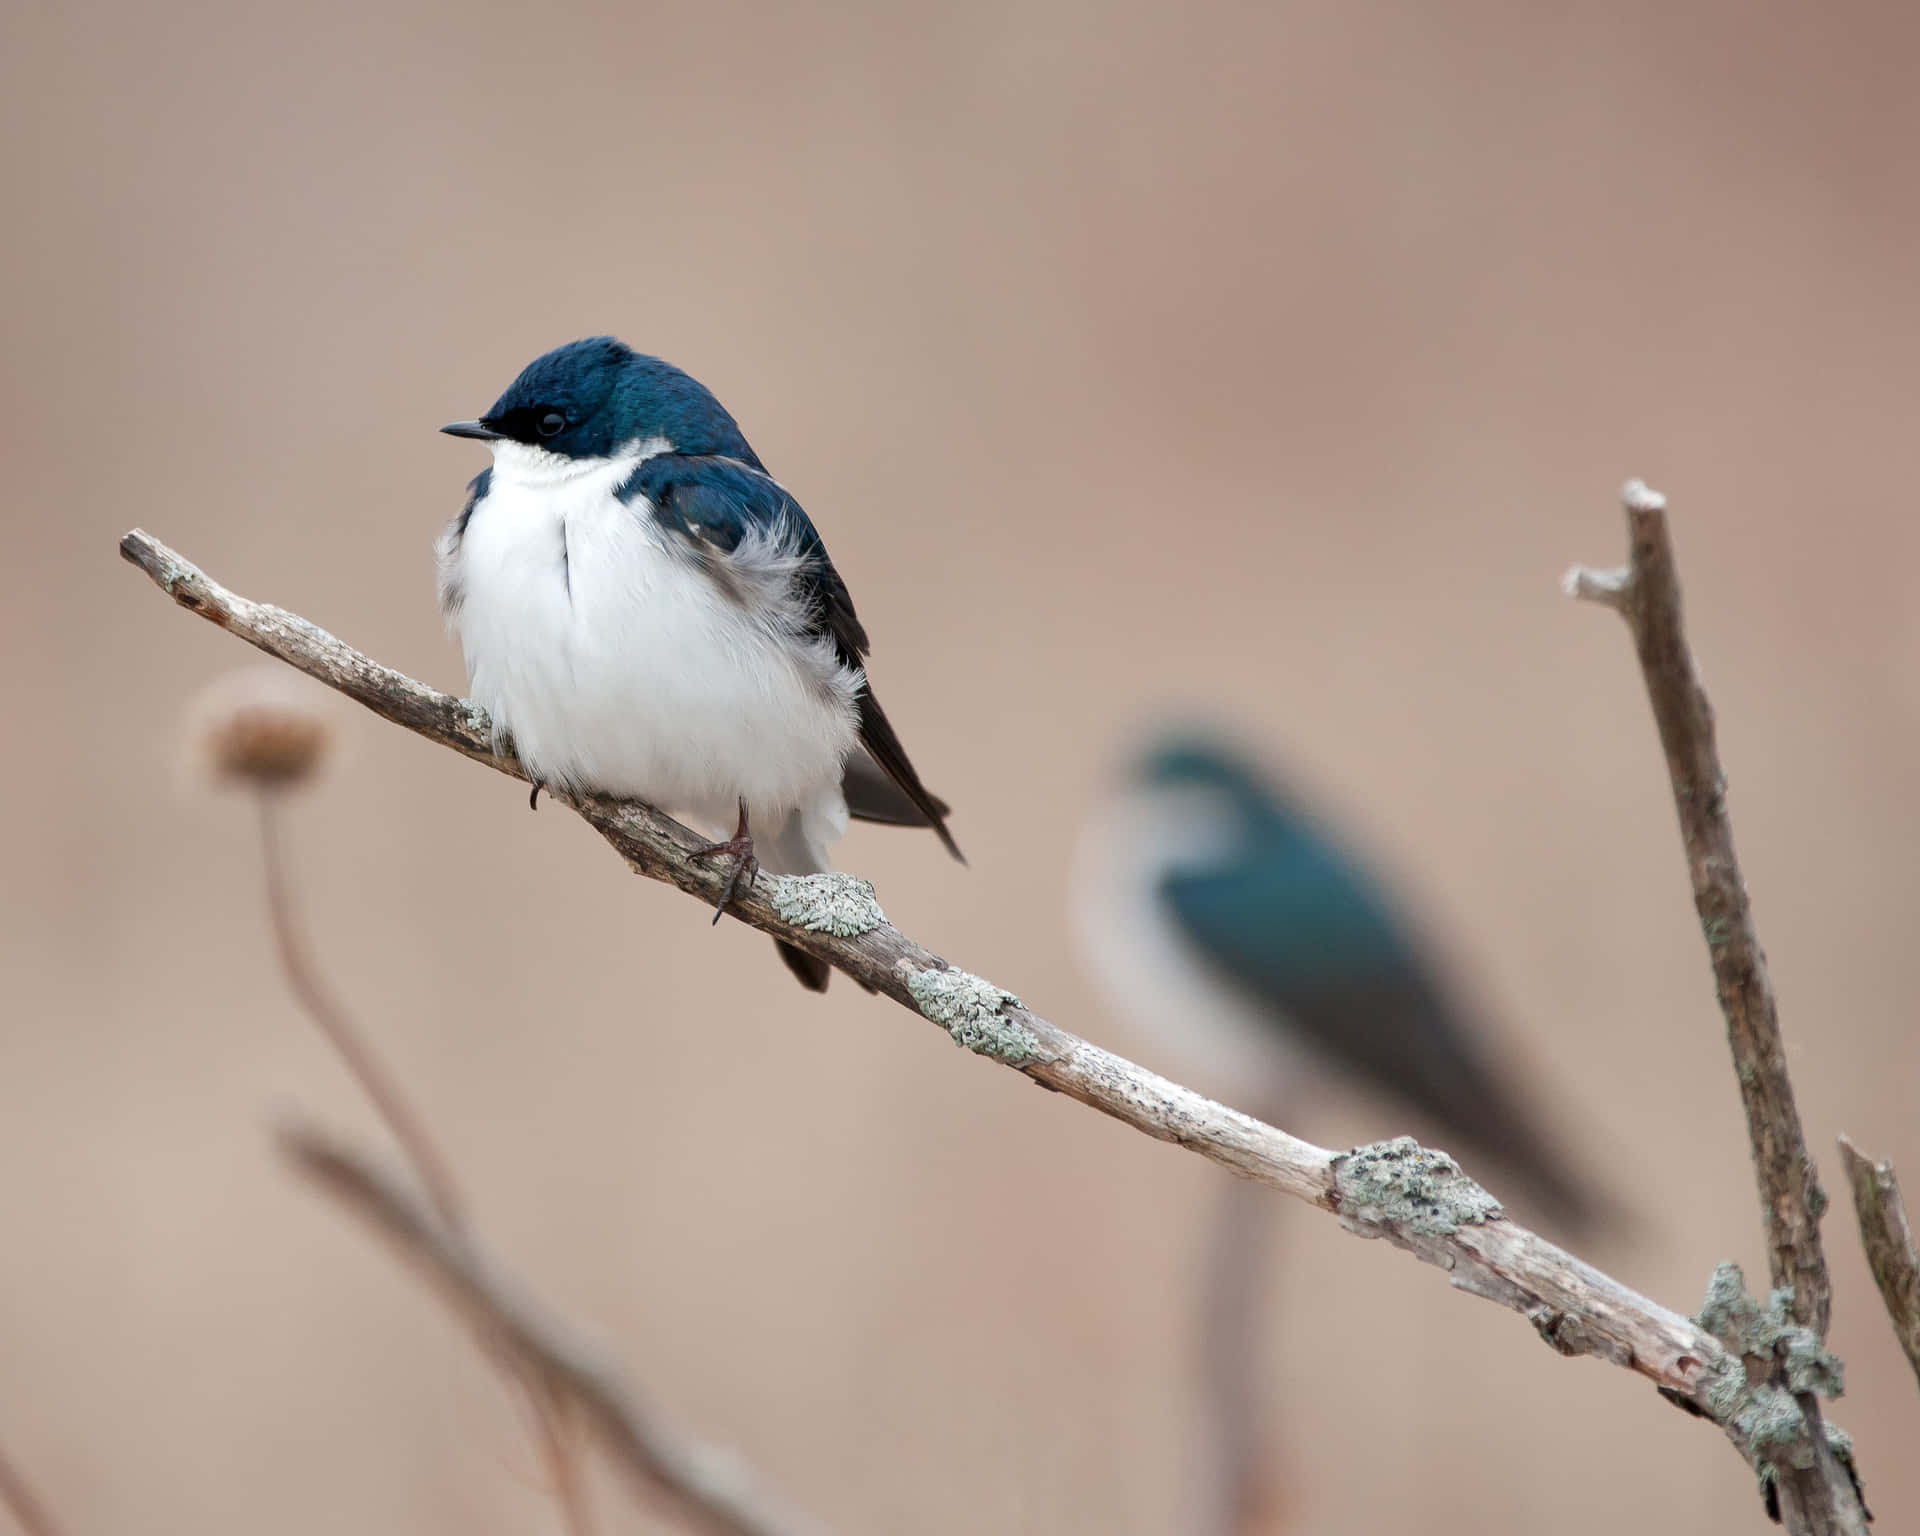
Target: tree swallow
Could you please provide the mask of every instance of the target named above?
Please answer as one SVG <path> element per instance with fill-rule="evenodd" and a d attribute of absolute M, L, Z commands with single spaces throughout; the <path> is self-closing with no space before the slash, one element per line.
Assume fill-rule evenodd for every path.
<path fill-rule="evenodd" d="M 473 698 L 491 714 L 498 745 L 510 741 L 538 791 L 542 785 L 643 801 L 726 837 L 701 852 L 733 863 L 715 918 L 757 867 L 790 874 L 821 871 L 850 817 L 932 828 L 957 860 L 961 855 L 944 822 L 949 808 L 924 787 L 872 690 L 863 665 L 870 644 L 844 584 L 806 512 L 768 472 L 715 395 L 678 368 L 604 336 L 564 345 L 530 363 L 485 415 L 440 430 L 489 443 L 494 459 L 437 545 L 441 608 L 464 653 Z M 782 959 L 807 988 L 826 989 L 826 964 L 782 943 Z"/>
<path fill-rule="evenodd" d="M 1235 1091 L 1264 1100 L 1281 1091 L 1298 1104 L 1304 1087 L 1332 1072 L 1384 1093 L 1428 1117 L 1441 1136 L 1499 1162 L 1547 1212 L 1576 1228 L 1594 1219 L 1600 1205 L 1487 1058 L 1486 1050 L 1385 890 L 1296 800 L 1220 741 L 1191 736 L 1164 740 L 1140 758 L 1124 790 L 1084 836 L 1075 904 L 1085 955 L 1117 1008 L 1180 1051 L 1190 1069 L 1230 1075 Z"/>

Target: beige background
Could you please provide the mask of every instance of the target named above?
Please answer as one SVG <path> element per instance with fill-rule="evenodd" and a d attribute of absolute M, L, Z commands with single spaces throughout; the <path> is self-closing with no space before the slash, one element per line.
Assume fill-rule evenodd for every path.
<path fill-rule="evenodd" d="M 411 1279 L 275 1168 L 262 1129 L 290 1101 L 372 1134 L 371 1121 L 288 1001 L 269 959 L 244 808 L 179 790 L 182 702 L 241 651 L 163 603 L 113 552 L 139 522 L 244 591 L 293 606 L 388 661 L 449 687 L 462 675 L 433 610 L 429 543 L 483 459 L 432 428 L 478 411 L 536 351 L 610 329 L 709 381 L 818 520 L 875 636 L 882 693 L 974 861 L 960 871 L 926 837 L 866 828 L 842 849 L 912 932 L 1104 1043 L 1157 1057 L 1099 1009 L 1072 959 L 1063 907 L 1077 814 L 1147 710 L 1210 707 L 1298 765 L 1422 901 L 1569 1140 L 1653 1219 L 1597 1258 L 1666 1303 L 1691 1308 L 1719 1257 L 1763 1267 L 1739 1115 L 1646 707 L 1618 624 L 1559 597 L 1564 565 L 1622 553 L 1614 487 L 1635 472 L 1673 494 L 1694 629 L 1721 714 L 1738 830 L 1783 1001 L 1805 1120 L 1837 1193 L 1830 1139 L 1845 1128 L 1920 1179 L 1913 980 L 1920 634 L 1914 615 L 1916 100 L 1911 6 L 1271 4 L 1155 12 L 1065 1 L 866 10 L 741 6 L 53 5 L 13 0 L 0 62 L 5 188 L 5 780 L 0 799 L 0 1437 L 81 1532 L 550 1531 L 507 1397 Z M 1192 1278 L 1222 1175 L 994 1069 L 853 987 L 802 997 L 760 940 L 628 875 L 585 829 L 504 781 L 362 719 L 348 761 L 296 815 L 305 899 L 329 964 L 450 1143 L 492 1238 L 544 1292 L 601 1328 L 677 1415 L 738 1447 L 843 1532 L 1178 1530 Z M 1719 1439 L 1621 1371 L 1553 1358 L 1518 1321 L 1278 1200 L 1272 1387 L 1297 1530 L 1762 1530 L 1748 1475 Z M 1851 1427 L 1886 1530 L 1920 1521 L 1920 1408 L 1841 1212 L 1829 1221 Z M 1353 1103 L 1299 1126 L 1324 1141 L 1400 1128 Z M 610 1493 L 609 1531 L 654 1529 Z"/>

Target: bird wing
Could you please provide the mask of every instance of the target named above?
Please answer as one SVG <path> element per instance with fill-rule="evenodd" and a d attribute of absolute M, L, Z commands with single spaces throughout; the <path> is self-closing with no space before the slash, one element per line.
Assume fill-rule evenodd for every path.
<path fill-rule="evenodd" d="M 919 807 L 874 760 L 864 746 L 859 746 L 849 756 L 844 770 L 843 789 L 850 816 L 875 823 L 913 827 L 932 826 L 928 817 Z M 943 817 L 950 809 L 937 797 L 932 797 L 935 806 Z"/>
<path fill-rule="evenodd" d="M 1304 1036 L 1325 1059 L 1375 1087 L 1388 1090 L 1526 1179 L 1569 1220 L 1580 1220 L 1592 1209 L 1588 1195 L 1568 1172 L 1436 985 L 1432 969 L 1382 902 L 1336 851 L 1324 846 L 1293 843 L 1217 871 L 1170 873 L 1161 891 L 1179 929 L 1212 965 L 1272 1016 L 1276 1028 Z"/>
<path fill-rule="evenodd" d="M 808 615 L 808 634 L 830 640 L 844 665 L 862 669 L 871 645 L 847 589 L 812 522 L 798 502 L 770 476 L 740 460 L 725 457 L 663 454 L 645 459 L 617 492 L 625 502 L 644 495 L 662 527 L 695 545 L 730 553 L 751 533 L 783 529 L 798 563 L 791 579 Z M 903 796 L 920 824 L 930 825 L 955 859 L 965 860 L 944 822 L 949 809 L 920 779 L 868 682 L 864 680 L 857 700 L 859 743 L 898 795 L 866 794 L 867 785 L 853 785 L 855 797 L 874 809 L 854 812 L 875 820 L 906 822 L 896 796 Z"/>

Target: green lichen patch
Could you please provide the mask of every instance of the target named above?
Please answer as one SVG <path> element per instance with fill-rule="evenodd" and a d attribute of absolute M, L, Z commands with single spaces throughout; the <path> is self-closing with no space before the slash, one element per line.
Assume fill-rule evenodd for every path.
<path fill-rule="evenodd" d="M 855 937 L 882 926 L 887 922 L 870 882 L 844 873 L 830 872 L 772 877 L 771 904 L 782 919 L 796 927 L 841 937 Z"/>
<path fill-rule="evenodd" d="M 1752 1387 L 1729 1422 L 1745 1439 L 1757 1464 L 1775 1465 L 1782 1459 L 1797 1467 L 1811 1466 L 1812 1455 L 1805 1443 L 1806 1423 L 1804 1414 L 1792 1395 L 1783 1388 L 1768 1383 Z"/>
<path fill-rule="evenodd" d="M 1710 1278 L 1702 1308 L 1695 1320 L 1701 1327 L 1733 1348 L 1743 1349 L 1762 1312 L 1759 1304 L 1745 1288 L 1743 1271 L 1737 1263 L 1724 1261 L 1717 1265 Z M 1768 1339 L 1760 1348 L 1770 1348 L 1772 1339 Z"/>
<path fill-rule="evenodd" d="M 1736 1354 L 1780 1363 L 1786 1391 L 1794 1394 L 1811 1393 L 1838 1398 L 1844 1391 L 1844 1370 L 1839 1359 L 1827 1351 L 1816 1334 L 1792 1319 L 1793 1292 L 1785 1288 L 1773 1290 L 1765 1307 L 1746 1291 L 1741 1267 L 1729 1261 L 1715 1267 L 1697 1322 Z"/>
<path fill-rule="evenodd" d="M 1823 1346 L 1812 1330 L 1795 1325 L 1783 1330 L 1781 1343 L 1785 1366 L 1784 1374 L 1787 1388 L 1794 1393 L 1814 1393 L 1831 1399 L 1844 1395 L 1844 1364 Z"/>
<path fill-rule="evenodd" d="M 1806 1468 L 1814 1464 L 1814 1452 L 1800 1398 L 1809 1395 L 1838 1396 L 1845 1389 L 1841 1362 L 1823 1347 L 1816 1333 L 1793 1320 L 1791 1288 L 1774 1289 L 1764 1306 L 1747 1291 L 1741 1269 L 1733 1262 L 1722 1262 L 1713 1272 L 1697 1322 L 1728 1348 L 1702 1389 L 1701 1401 L 1715 1420 L 1729 1427 L 1748 1451 L 1769 1500 L 1779 1467 Z M 1850 1444 L 1836 1426 L 1826 1425 L 1828 1442 L 1844 1460 Z"/>
<path fill-rule="evenodd" d="M 1482 1224 L 1503 1214 L 1500 1203 L 1466 1174 L 1447 1153 L 1424 1148 L 1408 1136 L 1355 1148 L 1334 1160 L 1334 1179 L 1343 1214 L 1378 1221 L 1416 1235 L 1449 1235 L 1468 1225 Z"/>
<path fill-rule="evenodd" d="M 1705 1405 L 1714 1420 L 1734 1430 L 1751 1455 L 1755 1467 L 1768 1466 L 1783 1458 L 1797 1465 L 1808 1453 L 1804 1444 L 1805 1416 L 1792 1394 L 1776 1384 L 1751 1382 L 1745 1362 L 1730 1356 L 1718 1361 L 1701 1394 Z"/>
<path fill-rule="evenodd" d="M 961 970 L 909 969 L 905 983 L 923 1015 L 946 1030 L 959 1046 L 1018 1068 L 1040 1060 L 1043 1054 L 1038 1037 L 1024 1024 L 1005 1015 L 1007 1006 L 1021 1006 L 1018 998 L 984 979 Z"/>

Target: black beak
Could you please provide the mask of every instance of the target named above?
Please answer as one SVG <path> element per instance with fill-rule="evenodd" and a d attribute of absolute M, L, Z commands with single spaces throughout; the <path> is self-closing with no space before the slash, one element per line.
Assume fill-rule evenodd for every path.
<path fill-rule="evenodd" d="M 443 433 L 459 437 L 487 441 L 499 440 L 504 436 L 479 420 L 472 420 L 452 423 L 438 429 Z"/>

